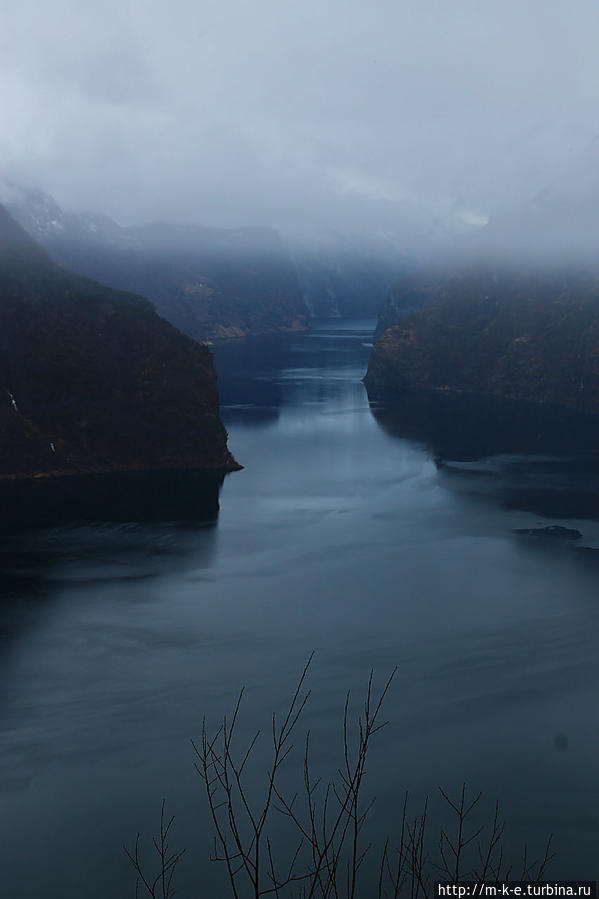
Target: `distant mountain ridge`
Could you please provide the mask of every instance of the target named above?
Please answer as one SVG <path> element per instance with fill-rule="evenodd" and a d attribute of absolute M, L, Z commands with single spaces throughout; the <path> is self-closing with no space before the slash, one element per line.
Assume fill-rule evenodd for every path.
<path fill-rule="evenodd" d="M 210 350 L 180 333 L 156 314 L 149 300 L 115 290 L 69 272 L 52 262 L 48 255 L 0 205 L 0 478 L 103 472 L 188 469 L 223 472 L 238 468 L 227 447 L 226 432 L 218 416 L 218 392 Z"/>
<path fill-rule="evenodd" d="M 196 339 L 211 339 L 299 330 L 309 326 L 309 318 L 376 318 L 397 273 L 405 268 L 401 247 L 394 235 L 335 232 L 324 230 L 305 235 L 289 232 L 282 235 L 270 227 L 215 228 L 198 225 L 154 222 L 146 225 L 122 227 L 105 215 L 65 212 L 47 193 L 0 182 L 0 199 L 19 222 L 62 265 L 115 287 L 143 294 L 153 300 L 159 313 Z"/>
<path fill-rule="evenodd" d="M 206 340 L 305 329 L 308 324 L 308 313 L 294 267 L 276 231 L 264 228 L 219 229 L 195 225 L 150 224 L 146 226 L 122 227 L 104 215 L 66 213 L 45 192 L 4 185 L 2 192 L 7 208 L 29 234 L 41 242 L 54 260 L 80 274 L 96 279 L 117 289 L 126 290 L 146 296 L 154 303 L 159 314 L 195 339 Z"/>

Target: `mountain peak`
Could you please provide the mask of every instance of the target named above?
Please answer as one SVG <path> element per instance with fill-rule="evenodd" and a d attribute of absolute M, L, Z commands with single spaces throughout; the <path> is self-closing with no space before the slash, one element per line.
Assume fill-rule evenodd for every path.
<path fill-rule="evenodd" d="M 10 214 L 4 206 L 0 204 L 0 258 L 25 258 L 30 262 L 33 258 L 44 259 L 50 264 L 49 258 L 43 249 L 36 242 L 17 222 Z"/>

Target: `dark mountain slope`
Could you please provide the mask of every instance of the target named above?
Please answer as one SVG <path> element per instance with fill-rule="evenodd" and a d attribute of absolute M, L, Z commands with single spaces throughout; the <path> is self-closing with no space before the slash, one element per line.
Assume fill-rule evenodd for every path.
<path fill-rule="evenodd" d="M 219 418 L 216 378 L 209 349 L 192 341 L 158 317 L 151 304 L 143 298 L 119 292 L 58 268 L 0 205 L 0 461 L 0 476 L 9 476 L 154 469 L 205 469 L 225 471 L 237 467 L 226 447 L 226 433 Z"/>
<path fill-rule="evenodd" d="M 158 224 L 135 227 L 121 227 L 104 216 L 66 213 L 44 192 L 12 188 L 8 210 L 34 238 L 40 241 L 54 259 L 71 270 L 114 287 L 146 296 L 154 303 L 159 314 L 195 339 L 205 340 L 304 329 L 307 325 L 308 315 L 295 270 L 277 232 L 266 228 L 219 229 L 193 225 Z"/>
<path fill-rule="evenodd" d="M 277 232 L 268 228 L 220 229 L 191 225 L 156 224 L 125 229 L 127 234 L 134 238 L 140 248 L 141 256 L 129 274 L 135 279 L 136 288 L 152 299 L 160 313 L 187 333 L 202 339 L 234 337 L 305 329 L 308 315 L 295 271 Z"/>
<path fill-rule="evenodd" d="M 566 408 L 592 415 L 599 415 L 599 281 L 592 271 L 539 272 L 531 269 L 501 274 L 483 267 L 449 279 L 440 290 L 436 302 L 427 310 L 407 317 L 399 324 L 385 331 L 374 346 L 365 381 L 372 397 L 413 389 L 495 396 Z"/>

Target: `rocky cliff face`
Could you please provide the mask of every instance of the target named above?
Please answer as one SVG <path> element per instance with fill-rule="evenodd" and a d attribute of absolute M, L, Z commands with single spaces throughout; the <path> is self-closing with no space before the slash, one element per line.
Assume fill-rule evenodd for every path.
<path fill-rule="evenodd" d="M 161 469 L 193 469 L 225 472 L 238 467 L 227 449 L 226 433 L 218 415 L 217 384 L 210 351 L 162 320 L 146 299 L 107 288 L 58 267 L 0 205 L 0 477 Z"/>
<path fill-rule="evenodd" d="M 408 317 L 384 332 L 374 347 L 365 381 L 371 396 L 387 396 L 408 390 L 417 390 L 495 396 L 565 408 L 592 415 L 599 415 L 599 279 L 591 272 L 569 271 L 540 272 L 531 269 L 508 273 L 482 268 L 449 278 L 439 291 L 436 302 L 428 309 Z"/>
<path fill-rule="evenodd" d="M 6 192 L 10 212 L 30 234 L 44 246 L 54 260 L 78 273 L 98 280 L 115 288 L 141 294 L 151 299 L 161 316 L 195 339 L 203 340 L 297 330 L 307 328 L 308 314 L 294 267 L 276 231 L 262 228 L 221 229 L 198 226 L 161 224 L 123 228 L 105 216 L 67 214 L 45 193 L 14 188 Z"/>

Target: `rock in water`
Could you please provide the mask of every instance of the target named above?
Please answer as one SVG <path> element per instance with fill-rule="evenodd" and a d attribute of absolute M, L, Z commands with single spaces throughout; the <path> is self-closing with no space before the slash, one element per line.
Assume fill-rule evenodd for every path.
<path fill-rule="evenodd" d="M 582 538 L 581 532 L 576 529 L 567 528 L 563 526 L 556 525 L 546 526 L 547 527 L 535 528 L 515 529 L 514 533 L 521 535 L 531 536 L 543 538 L 571 541 L 576 541 Z"/>

